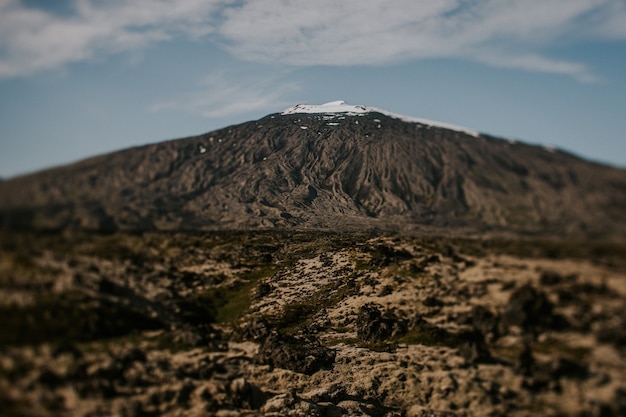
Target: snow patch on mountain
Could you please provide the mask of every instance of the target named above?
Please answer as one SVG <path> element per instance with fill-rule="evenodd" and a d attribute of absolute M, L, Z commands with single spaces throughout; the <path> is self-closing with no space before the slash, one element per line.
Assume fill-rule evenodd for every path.
<path fill-rule="evenodd" d="M 334 101 L 319 105 L 303 104 L 298 104 L 287 109 L 281 112 L 281 115 L 303 113 L 322 114 L 337 113 L 360 114 L 364 114 L 370 112 L 367 107 L 358 105 L 351 105 L 343 101 Z"/>
<path fill-rule="evenodd" d="M 424 125 L 442 128 L 462 132 L 475 137 L 480 136 L 480 133 L 474 130 L 446 123 L 439 122 L 426 119 L 406 116 L 394 113 L 381 108 L 358 105 L 351 105 L 342 100 L 338 100 L 318 105 L 310 104 L 298 104 L 282 111 L 280 115 L 298 114 L 302 113 L 315 114 L 324 114 L 326 121 L 332 115 L 336 114 L 349 115 L 362 115 L 373 112 L 380 113 L 396 119 L 411 123 L 418 123 Z"/>

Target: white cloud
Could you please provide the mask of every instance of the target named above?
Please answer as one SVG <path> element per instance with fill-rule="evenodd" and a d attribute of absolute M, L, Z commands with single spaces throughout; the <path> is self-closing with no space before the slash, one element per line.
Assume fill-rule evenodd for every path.
<path fill-rule="evenodd" d="M 457 0 L 426 1 L 422 0 L 398 1 L 394 3 L 375 1 L 345 0 L 340 1 L 322 0 L 311 2 L 284 0 L 260 0 L 247 2 L 242 8 L 226 10 L 225 19 L 219 30 L 229 43 L 230 50 L 242 58 L 267 62 L 279 61 L 295 65 L 336 65 L 377 64 L 401 60 L 409 52 L 435 53 L 428 42 L 415 42 L 416 29 L 423 31 L 422 39 L 441 37 L 440 30 L 433 23 L 437 18 L 454 9 Z M 412 48 L 407 48 L 408 43 L 412 44 Z"/>
<path fill-rule="evenodd" d="M 277 106 L 287 106 L 293 103 L 286 98 L 292 93 L 299 90 L 299 86 L 292 82 L 284 82 L 282 73 L 271 76 L 251 76 L 244 74 L 234 74 L 229 71 L 218 71 L 208 75 L 197 91 L 183 96 L 179 98 L 158 103 L 152 106 L 152 111 L 175 110 L 197 114 L 207 118 L 217 118 L 262 111 L 274 111 Z"/>
<path fill-rule="evenodd" d="M 589 19 L 592 24 L 590 31 L 594 35 L 605 38 L 618 40 L 622 40 L 626 39 L 626 2 L 622 1 L 614 1 L 604 7 L 597 10 Z"/>
<path fill-rule="evenodd" d="M 24 7 L 18 0 L 1 0 L 0 5 L 0 78 L 27 74 L 89 59 L 97 55 L 139 50 L 156 42 L 167 40 L 181 34 L 192 37 L 205 35 L 213 30 L 214 14 L 226 1 L 186 0 L 182 1 L 146 0 L 96 2 L 89 0 L 74 0 L 74 13 L 64 16 L 33 8 Z"/>
<path fill-rule="evenodd" d="M 383 2 L 378 0 L 149 0 L 114 0 L 103 2 L 92 0 L 74 0 L 74 14 L 62 15 L 26 7 L 18 0 L 0 0 L 0 77 L 11 77 L 59 67 L 103 55 L 129 51 L 136 52 L 156 43 L 179 38 L 216 42 L 241 59 L 290 66 L 328 65 L 335 66 L 360 65 L 383 65 L 412 60 L 444 57 L 474 60 L 491 65 L 567 75 L 582 81 L 590 81 L 594 78 L 583 63 L 551 58 L 547 50 L 555 44 L 596 39 L 626 40 L 626 3 L 622 0 L 396 0 Z"/>
<path fill-rule="evenodd" d="M 522 69 L 532 71 L 568 75 L 583 83 L 595 83 L 599 80 L 590 73 L 584 65 L 579 63 L 550 59 L 537 55 L 532 54 L 524 55 L 514 55 L 508 56 L 502 53 L 492 54 L 479 53 L 474 59 L 497 67 Z"/>
<path fill-rule="evenodd" d="M 554 42 L 565 41 L 571 37 L 612 37 L 626 40 L 626 21 L 623 0 L 398 0 L 390 2 L 355 0 L 305 2 L 296 0 L 256 0 L 247 2 L 241 8 L 226 10 L 226 19 L 218 31 L 229 41 L 228 48 L 240 58 L 255 61 L 273 62 L 278 61 L 293 65 L 334 65 L 383 64 L 419 59 L 446 57 L 469 59 L 504 67 L 569 75 L 583 81 L 593 80 L 584 64 L 554 59 L 540 54 L 541 50 Z M 607 27 L 599 32 L 596 27 Z"/>

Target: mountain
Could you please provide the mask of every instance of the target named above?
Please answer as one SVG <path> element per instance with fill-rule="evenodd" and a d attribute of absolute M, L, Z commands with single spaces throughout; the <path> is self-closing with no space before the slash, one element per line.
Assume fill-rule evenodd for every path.
<path fill-rule="evenodd" d="M 459 127 L 396 115 L 377 108 L 333 102 L 322 105 L 299 105 L 259 119 L 197 136 L 128 149 L 41 172 L 0 182 L 0 214 L 3 227 L 16 229 L 175 230 L 218 230 L 279 228 L 400 231 L 408 233 L 431 230 L 459 233 L 514 232 L 519 233 L 617 237 L 626 238 L 626 170 L 596 164 L 558 150 L 493 137 Z"/>
<path fill-rule="evenodd" d="M 380 109 L 334 102 L 323 105 L 299 105 L 266 117 L 199 136 L 130 149 L 0 183 L 0 317 L 4 317 L 0 341 L 0 416 L 254 416 L 466 417 L 471 416 L 626 416 L 626 171 L 591 163 L 560 151 L 494 138 L 465 128 L 401 116 Z M 84 233 L 85 229 L 116 233 Z"/>

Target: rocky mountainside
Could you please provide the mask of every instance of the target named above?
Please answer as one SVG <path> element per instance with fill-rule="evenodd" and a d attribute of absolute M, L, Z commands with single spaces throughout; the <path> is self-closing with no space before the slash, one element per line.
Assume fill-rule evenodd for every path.
<path fill-rule="evenodd" d="M 558 150 L 498 139 L 455 127 L 402 118 L 380 110 L 337 102 L 319 106 L 298 106 L 264 118 L 193 137 L 129 149 L 0 183 L 0 225 L 5 229 L 178 230 L 220 230 L 274 228 L 365 230 L 416 232 L 434 229 L 450 232 L 462 230 L 480 232 L 497 231 L 626 237 L 626 171 L 588 162 Z"/>

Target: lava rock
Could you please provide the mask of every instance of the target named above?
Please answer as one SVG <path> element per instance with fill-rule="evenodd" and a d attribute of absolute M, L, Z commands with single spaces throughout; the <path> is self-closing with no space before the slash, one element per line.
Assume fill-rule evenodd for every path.
<path fill-rule="evenodd" d="M 268 295 L 272 292 L 273 288 L 272 285 L 266 282 L 262 282 L 257 285 L 254 295 L 255 299 L 260 299 Z"/>
<path fill-rule="evenodd" d="M 269 322 L 263 317 L 254 317 L 241 328 L 239 335 L 241 340 L 246 340 L 259 341 L 263 340 L 269 336 L 271 332 L 271 328 Z"/>
<path fill-rule="evenodd" d="M 277 332 L 272 332 L 266 340 L 261 345 L 255 359 L 260 363 L 301 373 L 311 375 L 322 369 L 331 369 L 335 361 L 336 352 L 322 345 L 318 338 L 312 335 L 299 335 L 293 336 L 281 335 Z"/>
<path fill-rule="evenodd" d="M 248 409 L 257 409 L 264 405 L 267 399 L 267 396 L 259 387 L 243 378 L 238 378 L 230 382 L 229 391 L 231 397 L 231 401 L 239 408 Z"/>
<path fill-rule="evenodd" d="M 402 335 L 407 332 L 407 322 L 390 311 L 386 311 L 383 315 L 379 306 L 373 303 L 369 303 L 361 307 L 359 310 L 356 323 L 357 331 L 357 337 L 364 342 L 374 342 L 383 341 L 393 337 Z"/>
<path fill-rule="evenodd" d="M 554 307 L 544 292 L 538 290 L 527 284 L 514 291 L 511 295 L 507 306 L 502 316 L 500 323 L 500 330 L 506 334 L 511 326 L 518 326 L 522 331 L 537 335 L 548 329 L 556 329 L 565 327 L 567 323 L 563 317 L 559 316 L 554 313 Z"/>
<path fill-rule="evenodd" d="M 484 335 L 487 339 L 491 340 L 497 338 L 499 334 L 498 327 L 500 320 L 498 316 L 485 307 L 480 305 L 475 305 L 469 313 L 465 313 L 460 316 L 458 320 L 460 324 L 462 324 L 470 326 Z"/>
<path fill-rule="evenodd" d="M 458 335 L 459 344 L 459 352 L 464 359 L 469 363 L 491 363 L 493 360 L 484 336 L 481 332 L 477 330 L 465 332 Z"/>

